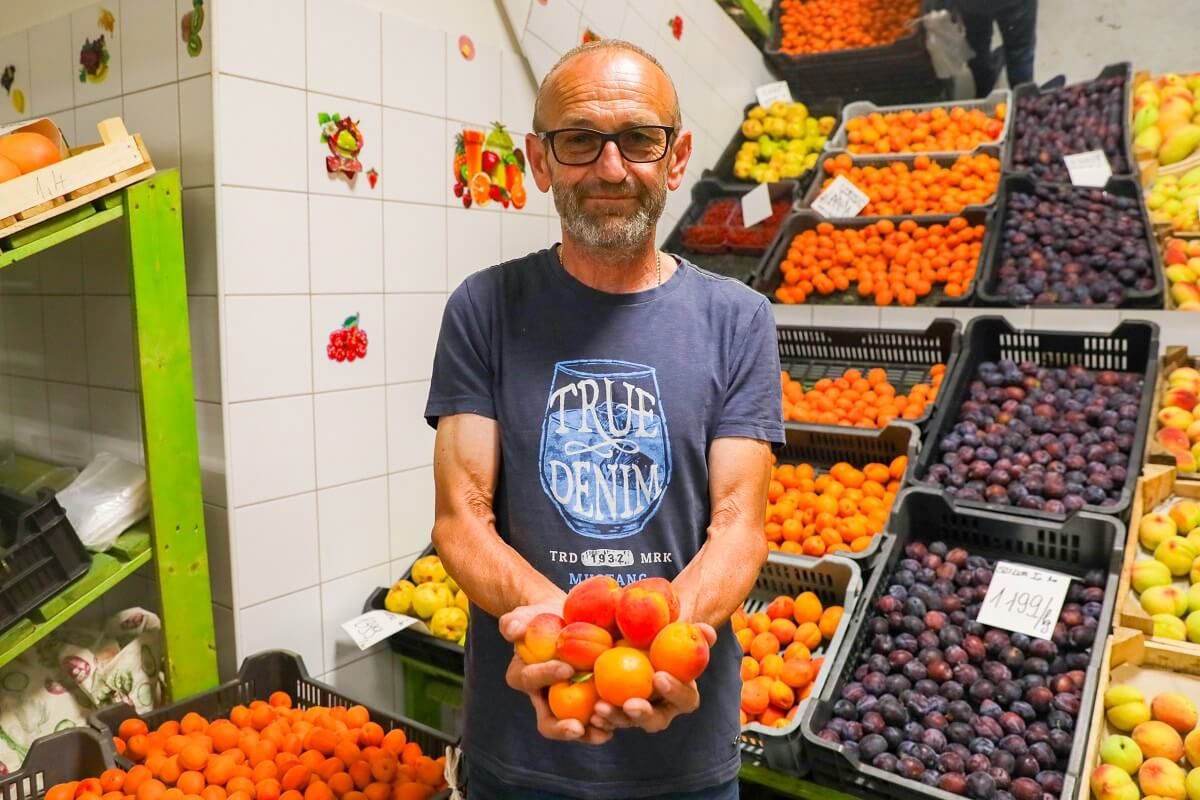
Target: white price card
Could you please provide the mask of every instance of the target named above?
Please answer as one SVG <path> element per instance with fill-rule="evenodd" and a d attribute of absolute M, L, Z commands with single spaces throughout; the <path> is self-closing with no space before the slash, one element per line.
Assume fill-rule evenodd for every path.
<path fill-rule="evenodd" d="M 996 566 L 977 619 L 982 624 L 1025 634 L 1035 638 L 1049 639 L 1054 631 L 1071 579 L 1068 575 L 1011 562 L 999 561 Z"/>
<path fill-rule="evenodd" d="M 765 108 L 776 102 L 792 103 L 793 99 L 786 81 L 780 81 L 764 85 L 756 88 L 755 92 L 758 103 Z"/>
<path fill-rule="evenodd" d="M 417 618 L 400 614 L 396 614 L 386 610 L 373 610 L 342 624 L 343 628 L 361 650 L 365 650 L 395 634 L 421 621 Z"/>
<path fill-rule="evenodd" d="M 812 203 L 811 208 L 827 219 L 853 217 L 858 216 L 862 209 L 866 207 L 870 198 L 848 179 L 839 174 L 833 181 L 830 186 L 823 190 Z"/>
<path fill-rule="evenodd" d="M 752 190 L 743 195 L 741 199 L 741 207 L 744 226 L 748 228 L 770 217 L 772 213 L 768 184 L 762 183 Z"/>
<path fill-rule="evenodd" d="M 1094 150 L 1085 152 L 1063 156 L 1063 161 L 1067 168 L 1072 184 L 1076 186 L 1101 188 L 1105 186 L 1112 174 L 1110 165 L 1106 155 L 1102 150 Z"/>

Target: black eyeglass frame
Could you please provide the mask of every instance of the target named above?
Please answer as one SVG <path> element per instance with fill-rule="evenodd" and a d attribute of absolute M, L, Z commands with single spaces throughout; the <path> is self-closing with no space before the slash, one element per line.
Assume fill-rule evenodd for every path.
<path fill-rule="evenodd" d="M 540 132 L 537 135 L 547 141 L 556 161 L 566 166 L 585 166 L 594 163 L 603 153 L 608 141 L 614 143 L 623 159 L 631 163 L 655 163 L 665 158 L 670 149 L 677 127 L 662 125 L 637 125 L 612 133 L 607 133 L 583 127 L 572 127 Z M 664 131 L 667 137 L 661 154 L 656 158 L 645 160 L 630 159 L 621 146 L 619 137 L 630 132 L 644 129 L 652 129 Z M 601 143 L 594 156 L 590 160 L 581 162 L 563 161 L 558 155 L 555 142 L 557 135 L 571 132 L 581 132 L 597 135 L 600 139 Z"/>

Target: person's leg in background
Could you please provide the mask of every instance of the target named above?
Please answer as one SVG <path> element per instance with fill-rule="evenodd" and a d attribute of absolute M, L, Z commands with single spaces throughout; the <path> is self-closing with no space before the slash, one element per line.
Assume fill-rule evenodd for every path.
<path fill-rule="evenodd" d="M 997 10 L 996 15 L 1002 38 L 1008 77 L 1010 87 L 1015 87 L 1019 84 L 1033 81 L 1036 43 L 1037 0 L 1020 0 Z"/>
<path fill-rule="evenodd" d="M 983 97 L 990 93 L 998 76 L 992 60 L 991 46 L 993 26 L 993 17 L 989 14 L 962 12 L 961 15 L 965 31 L 967 43 L 975 53 L 968 65 L 975 81 L 977 97 Z"/>

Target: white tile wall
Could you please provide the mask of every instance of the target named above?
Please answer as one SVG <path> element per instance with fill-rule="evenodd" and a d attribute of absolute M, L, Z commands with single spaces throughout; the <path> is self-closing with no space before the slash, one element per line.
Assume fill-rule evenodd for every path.
<path fill-rule="evenodd" d="M 392 559 L 403 559 L 417 554 L 428 546 L 434 520 L 434 491 L 433 470 L 430 465 L 389 474 L 388 486 L 390 505 L 390 551 Z"/>
<path fill-rule="evenodd" d="M 0 124 L 22 120 L 23 115 L 17 106 L 15 99 L 23 94 L 26 98 L 24 111 L 29 113 L 30 75 L 30 64 L 29 41 L 26 30 L 0 38 L 0 61 L 6 66 L 15 66 L 13 81 L 0 102 Z M 18 91 L 20 95 L 13 94 Z"/>
<path fill-rule="evenodd" d="M 322 579 L 327 581 L 389 561 L 390 546 L 388 510 L 389 504 L 388 477 L 382 476 L 319 490 L 317 494 L 319 543 Z"/>
<path fill-rule="evenodd" d="M 378 708 L 395 708 L 395 686 L 400 680 L 394 661 L 394 656 L 388 651 L 381 649 L 326 673 L 324 680 L 357 700 Z"/>
<path fill-rule="evenodd" d="M 215 190 L 210 187 L 183 190 L 183 216 L 185 256 L 187 267 L 187 282 L 189 295 L 200 295 L 215 296 L 217 292 L 217 253 L 215 203 Z"/>
<path fill-rule="evenodd" d="M 231 478 L 231 503 L 236 507 L 313 490 L 315 486 L 315 461 L 313 431 L 313 401 L 311 396 L 304 396 L 229 405 L 228 415 L 230 430 L 229 474 Z M 239 536 L 235 523 L 233 536 Z"/>
<path fill-rule="evenodd" d="M 94 453 L 109 452 L 131 461 L 142 463 L 141 419 L 137 392 L 111 389 L 92 386 L 89 390 L 89 403 Z"/>
<path fill-rule="evenodd" d="M 387 439 L 389 468 L 392 473 L 431 464 L 434 432 L 425 422 L 424 410 L 429 388 L 429 381 L 392 385 L 387 387 Z"/>
<path fill-rule="evenodd" d="M 118 389 L 133 390 L 137 383 L 131 310 L 129 297 L 125 296 L 86 296 L 84 308 L 89 380 L 92 385 Z"/>
<path fill-rule="evenodd" d="M 306 41 L 306 0 L 243 0 L 239 2 L 224 3 L 215 16 L 216 38 L 220 41 L 217 69 L 222 73 L 247 77 L 267 82 L 301 88 L 305 86 L 306 70 L 305 47 L 301 44 Z M 221 98 L 223 108 L 226 101 Z"/>
<path fill-rule="evenodd" d="M 307 3 L 307 84 L 309 89 L 333 95 L 376 103 L 381 102 L 381 14 L 342 0 L 322 0 Z"/>
<path fill-rule="evenodd" d="M 78 62 L 78 49 L 73 54 L 70 17 L 62 17 L 29 29 L 30 79 L 31 113 L 41 115 L 70 108 L 74 105 L 74 70 L 67 66 Z"/>
<path fill-rule="evenodd" d="M 312 391 L 312 366 L 308 350 L 308 332 L 311 326 L 309 304 L 303 296 L 262 296 L 227 297 L 225 303 L 225 322 L 227 339 L 231 345 L 226 357 L 227 392 L 231 402 L 301 394 Z"/>
<path fill-rule="evenodd" d="M 324 488 L 386 474 L 388 469 L 386 440 L 379 434 L 386 429 L 385 392 L 383 387 L 369 388 L 325 393 L 314 395 L 315 431 L 317 456 L 316 470 L 318 487 Z"/>
<path fill-rule="evenodd" d="M 62 383 L 48 383 L 48 399 L 51 454 L 55 462 L 79 465 L 86 464 L 92 456 L 92 442 L 90 409 L 87 386 Z"/>
<path fill-rule="evenodd" d="M 384 199 L 441 205 L 446 195 L 445 185 L 452 183 L 449 168 L 449 156 L 455 132 L 442 118 L 385 108 L 383 114 L 384 172 L 393 169 L 404 176 L 397 175 L 397 180 L 384 182 Z"/>
<path fill-rule="evenodd" d="M 308 198 L 300 193 L 225 187 L 221 190 L 222 204 L 222 259 L 224 267 L 222 290 L 226 295 L 243 294 L 306 294 L 309 290 L 308 259 Z"/>
<path fill-rule="evenodd" d="M 386 377 L 388 383 L 396 383 L 422 380 L 430 376 L 446 297 L 444 294 L 389 294 L 386 299 L 387 339 L 394 344 L 389 348 Z"/>
<path fill-rule="evenodd" d="M 378 293 L 351 295 L 315 295 L 311 297 L 313 321 L 311 351 L 313 366 L 314 391 L 323 392 L 383 385 L 385 378 L 388 354 L 384 296 Z M 358 326 L 367 337 L 367 353 L 365 358 L 339 362 L 328 357 L 327 350 L 331 335 L 351 316 L 359 316 Z"/>
<path fill-rule="evenodd" d="M 384 269 L 384 283 L 386 292 L 445 292 L 447 285 L 446 270 L 447 232 L 446 225 L 447 209 L 440 206 L 429 206 L 409 203 L 385 202 L 383 209 Z"/>
<path fill-rule="evenodd" d="M 383 292 L 383 205 L 381 200 L 333 197 L 313 194 L 309 198 L 309 242 L 311 289 L 313 293 L 354 293 Z"/>
<path fill-rule="evenodd" d="M 228 185 L 297 191 L 306 191 L 308 171 L 306 167 L 307 143 L 316 124 L 308 125 L 305 94 L 299 90 L 228 76 L 220 76 L 219 87 L 222 109 L 216 140 L 222 161 L 223 182 Z M 270 147 L 258 147 L 247 141 L 248 131 L 273 130 Z"/>
<path fill-rule="evenodd" d="M 438 116 L 444 115 L 446 110 L 446 54 L 448 45 L 446 32 L 428 30 L 412 24 L 406 20 L 390 15 L 384 15 L 382 24 L 383 52 L 382 102 L 384 106 Z M 420 74 L 421 80 L 411 79 Z"/>
<path fill-rule="evenodd" d="M 247 608 L 242 608 L 237 614 L 237 633 L 240 654 L 251 654 L 270 649 L 288 649 L 300 655 L 311 674 L 322 674 L 325 669 L 323 642 L 321 587 L 313 587 Z"/>
<path fill-rule="evenodd" d="M 178 76 L 175 40 L 179 37 L 174 5 L 157 0 L 120 0 L 121 33 L 124 38 L 122 69 L 123 88 L 126 93 L 135 92 L 152 87 L 176 83 Z"/>
<path fill-rule="evenodd" d="M 213 105 L 211 76 L 207 74 L 179 82 L 178 89 L 181 176 L 184 187 L 209 186 L 214 183 L 213 150 Z"/>
<path fill-rule="evenodd" d="M 340 625 L 361 614 L 366 595 L 376 587 L 390 585 L 390 576 L 387 565 L 382 563 L 366 570 L 323 582 L 321 586 L 321 611 L 323 620 L 324 662 L 327 668 L 335 668 L 361 658 L 362 653 Z M 375 646 L 380 653 L 387 648 L 385 643 Z"/>
<path fill-rule="evenodd" d="M 488 44 L 475 41 L 476 51 L 473 59 L 468 60 L 460 55 L 457 47 L 447 48 L 446 71 L 446 117 L 456 120 L 479 120 L 488 121 L 500 119 L 501 101 L 500 50 Z"/>
<path fill-rule="evenodd" d="M 233 513 L 233 522 L 238 535 L 232 552 L 237 566 L 237 601 L 243 609 L 271 599 L 284 596 L 320 583 L 320 566 L 318 546 L 316 494 L 309 492 L 300 495 L 238 508 Z M 271 568 L 284 566 L 277 560 L 286 557 L 286 568 Z"/>

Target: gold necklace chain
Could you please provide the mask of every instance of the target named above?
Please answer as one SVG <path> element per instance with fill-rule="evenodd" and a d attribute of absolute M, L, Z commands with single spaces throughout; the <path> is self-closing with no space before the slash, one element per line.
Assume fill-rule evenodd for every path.
<path fill-rule="evenodd" d="M 661 251 L 656 251 L 656 262 L 657 284 L 660 288 L 662 284 L 661 255 Z"/>

